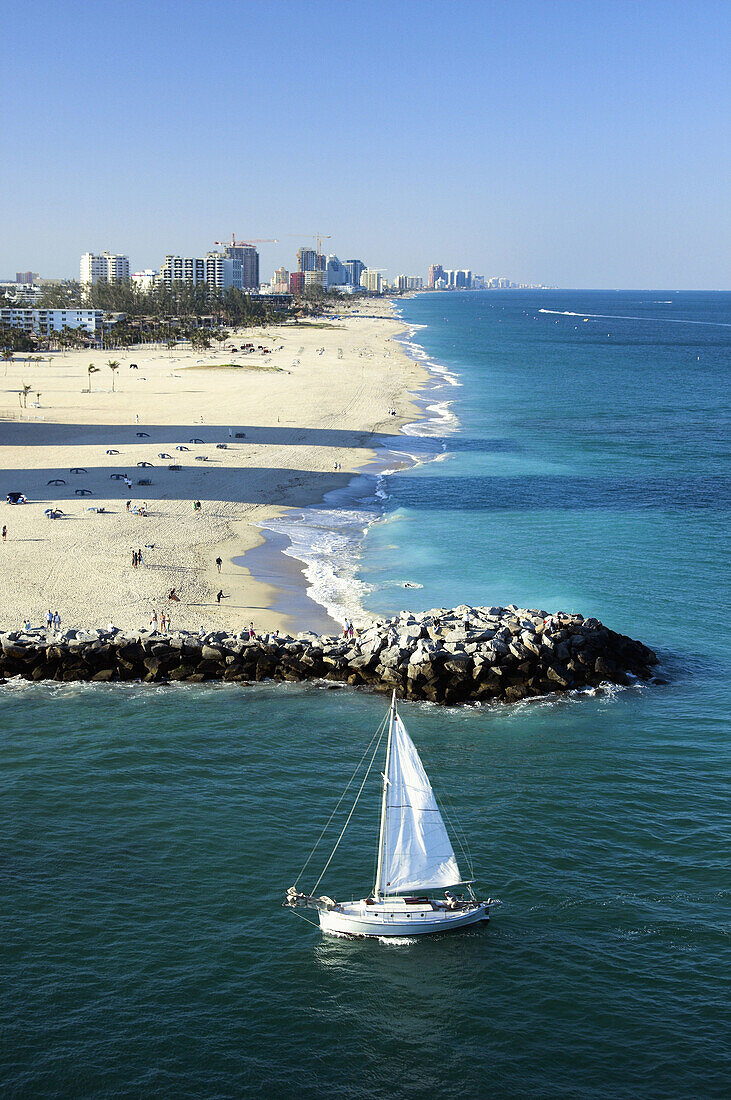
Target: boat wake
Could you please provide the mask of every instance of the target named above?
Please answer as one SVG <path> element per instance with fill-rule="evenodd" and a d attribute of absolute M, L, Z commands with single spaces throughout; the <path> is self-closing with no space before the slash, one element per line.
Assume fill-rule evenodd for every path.
<path fill-rule="evenodd" d="M 685 324 L 715 327 L 724 327 L 731 328 L 731 323 L 702 321 L 662 317 L 642 317 L 626 315 L 617 315 L 595 314 L 582 312 L 553 310 L 544 308 L 539 308 L 538 313 L 573 317 L 607 319 L 614 320 L 616 319 L 655 323 L 656 322 L 678 324 Z"/>

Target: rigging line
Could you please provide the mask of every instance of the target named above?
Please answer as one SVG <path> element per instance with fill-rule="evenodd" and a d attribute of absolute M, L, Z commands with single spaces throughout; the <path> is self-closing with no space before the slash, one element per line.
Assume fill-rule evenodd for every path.
<path fill-rule="evenodd" d="M 446 817 L 449 825 L 456 836 L 459 845 L 470 872 L 470 876 L 474 878 L 474 869 L 472 857 L 467 836 L 456 816 L 456 811 L 453 810 L 455 816 L 454 821 L 449 813 L 445 799 L 441 796 L 439 801 Z"/>
<path fill-rule="evenodd" d="M 325 874 L 332 860 L 346 830 L 357 804 L 373 765 L 374 761 L 379 749 L 386 723 L 382 724 L 380 735 L 377 743 L 355 799 L 352 807 L 338 838 L 328 860 L 311 892 L 313 897 L 321 880 Z"/>
<path fill-rule="evenodd" d="M 319 928 L 319 924 L 313 921 L 309 918 L 298 912 L 294 908 L 290 908 L 290 912 L 309 923 L 314 927 Z"/>
<path fill-rule="evenodd" d="M 294 883 L 294 887 L 296 887 L 338 810 L 363 762 L 369 751 L 374 740 L 382 734 L 383 728 L 387 719 L 384 719 L 375 732 L 355 768 L 341 796 L 316 841 L 298 875 Z"/>

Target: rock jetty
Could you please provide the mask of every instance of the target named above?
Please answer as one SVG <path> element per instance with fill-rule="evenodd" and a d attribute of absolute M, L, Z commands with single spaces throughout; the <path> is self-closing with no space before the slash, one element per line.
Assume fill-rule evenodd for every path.
<path fill-rule="evenodd" d="M 394 687 L 401 698 L 448 704 L 493 700 L 506 702 L 608 683 L 627 685 L 636 679 L 651 680 L 658 657 L 644 644 L 612 631 L 595 618 L 509 607 L 461 607 L 418 613 L 402 612 L 393 618 L 375 621 L 353 638 L 302 633 L 293 637 L 280 634 L 250 639 L 247 633 L 211 632 L 204 637 L 179 631 L 169 635 L 150 630 L 127 633 L 105 629 L 0 633 L 0 676 L 59 681 L 228 682 L 325 680 L 390 692 Z"/>

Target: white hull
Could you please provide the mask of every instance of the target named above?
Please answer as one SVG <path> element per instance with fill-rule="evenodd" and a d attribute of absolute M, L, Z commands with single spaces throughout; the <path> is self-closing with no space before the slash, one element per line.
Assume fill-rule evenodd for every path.
<path fill-rule="evenodd" d="M 331 909 L 320 909 L 319 914 L 320 929 L 325 933 L 363 937 L 409 937 L 434 933 L 442 933 L 462 928 L 489 919 L 489 903 L 476 904 L 463 909 L 433 908 L 429 905 L 418 907 L 408 907 L 414 911 L 405 913 L 403 907 L 379 906 L 355 902 L 346 903 Z"/>

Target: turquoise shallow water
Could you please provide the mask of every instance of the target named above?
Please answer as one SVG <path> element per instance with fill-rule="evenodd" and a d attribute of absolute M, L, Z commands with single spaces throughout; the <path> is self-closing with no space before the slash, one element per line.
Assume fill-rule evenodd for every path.
<path fill-rule="evenodd" d="M 0 688 L 3 747 L 3 1092 L 12 1096 L 288 1096 L 303 1088 L 352 1097 L 480 1096 L 495 1089 L 510 1097 L 721 1097 L 731 1086 L 729 788 L 726 439 L 731 303 L 729 296 L 557 294 L 417 298 L 403 307 L 427 353 L 456 371 L 463 385 L 448 389 L 463 430 L 445 440 L 447 458 L 389 478 L 388 520 L 370 530 L 362 563 L 373 609 L 473 601 L 575 607 L 656 646 L 673 678 L 669 686 L 492 709 L 446 710 L 405 703 L 404 714 L 438 790 L 447 791 L 468 834 L 482 890 L 504 901 L 488 927 L 400 946 L 329 938 L 280 908 L 280 901 L 384 711 L 383 699 L 314 687 L 10 685 Z M 323 887 L 345 898 L 371 885 L 377 792 L 370 791 Z M 640 314 L 661 321 L 583 322 L 588 313 Z M 540 307 L 580 312 L 581 318 L 537 313 Z M 404 574 L 424 589 L 398 589 Z M 711 324 L 672 325 L 681 315 Z"/>

